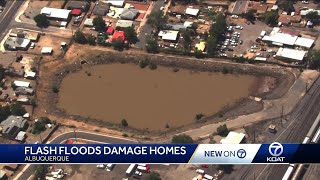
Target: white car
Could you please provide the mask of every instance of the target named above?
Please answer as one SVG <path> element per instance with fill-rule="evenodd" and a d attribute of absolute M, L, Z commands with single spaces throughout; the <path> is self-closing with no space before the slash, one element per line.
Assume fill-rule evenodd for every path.
<path fill-rule="evenodd" d="M 205 172 L 205 171 L 201 169 L 197 169 L 196 172 L 196 173 L 200 174 L 204 174 Z"/>
<path fill-rule="evenodd" d="M 103 164 L 99 164 L 98 163 L 97 168 L 102 169 L 106 168 L 105 167 L 105 165 Z"/>
<path fill-rule="evenodd" d="M 243 27 L 238 25 L 237 27 L 236 25 L 236 29 L 238 29 L 242 30 L 243 28 Z"/>
<path fill-rule="evenodd" d="M 236 15 L 232 15 L 231 17 L 235 19 L 238 19 L 240 17 Z"/>
<path fill-rule="evenodd" d="M 140 176 L 142 176 L 142 172 L 138 171 L 134 171 L 136 172 L 133 174 Z"/>
<path fill-rule="evenodd" d="M 307 1 L 302 1 L 303 4 L 309 4 L 309 2 Z"/>
<path fill-rule="evenodd" d="M 35 43 L 32 42 L 30 46 L 31 49 L 34 49 L 35 47 Z"/>

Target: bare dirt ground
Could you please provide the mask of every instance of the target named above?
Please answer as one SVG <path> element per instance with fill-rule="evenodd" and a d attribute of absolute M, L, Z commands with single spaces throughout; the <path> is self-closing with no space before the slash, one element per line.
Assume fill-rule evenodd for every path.
<path fill-rule="evenodd" d="M 48 97 L 48 92 L 52 94 L 52 77 L 59 76 L 55 70 L 63 68 L 66 64 L 74 64 L 80 60 L 87 59 L 92 60 L 101 56 L 100 54 L 106 54 L 108 51 L 112 56 L 114 50 L 101 47 L 92 47 L 84 46 L 76 44 L 71 46 L 66 55 L 64 59 L 47 60 L 41 65 L 40 70 L 39 86 L 37 93 L 37 98 L 38 106 L 34 112 L 36 116 L 48 116 L 53 120 L 65 125 L 78 127 L 82 129 L 97 131 L 101 132 L 110 133 L 121 135 L 122 133 L 117 132 L 118 128 L 116 126 L 112 126 L 108 128 L 106 126 L 89 123 L 88 124 L 89 120 L 81 121 L 75 119 L 75 117 L 70 116 L 62 117 L 58 115 L 56 111 L 50 112 L 47 111 L 52 104 Z M 237 115 L 237 112 L 247 114 L 251 112 L 252 114 L 252 110 L 257 111 L 261 110 L 262 104 L 252 101 L 249 103 L 245 103 L 235 109 L 233 113 L 226 114 L 223 116 L 233 116 Z M 140 51 L 131 50 L 122 53 L 122 55 L 127 54 L 135 54 L 136 57 L 140 57 L 139 56 Z M 280 88 L 285 92 L 288 88 L 289 82 Z M 244 65 L 249 66 L 242 71 L 244 72 L 250 71 L 247 68 L 252 65 Z M 166 56 L 162 57 L 165 57 L 169 59 L 173 57 Z M 200 64 L 199 60 L 193 62 Z M 202 126 L 201 124 L 197 124 L 196 127 Z M 238 67 L 240 64 L 233 64 Z M 260 66 L 261 69 L 265 67 Z M 156 56 L 162 56 L 161 54 Z M 92 56 L 92 51 L 94 53 Z M 131 133 L 129 130 L 129 134 Z M 206 63 L 205 61 L 202 62 Z M 125 132 L 128 133 L 128 131 Z"/>
<path fill-rule="evenodd" d="M 68 44 L 70 40 L 66 38 L 59 37 L 48 35 L 43 35 L 45 36 L 41 36 L 41 37 L 37 43 L 34 49 L 29 49 L 28 51 L 31 53 L 41 54 L 41 51 L 43 47 L 51 47 L 53 48 L 53 52 L 52 56 L 56 58 L 58 57 L 62 57 L 62 56 L 64 53 L 60 48 L 62 42 L 66 42 Z"/>

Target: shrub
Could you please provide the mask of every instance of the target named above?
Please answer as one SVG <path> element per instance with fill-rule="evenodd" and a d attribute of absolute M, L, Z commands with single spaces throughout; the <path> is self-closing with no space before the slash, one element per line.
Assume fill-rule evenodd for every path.
<path fill-rule="evenodd" d="M 229 72 L 229 70 L 225 67 L 223 67 L 222 72 L 224 74 L 228 74 Z"/>
<path fill-rule="evenodd" d="M 222 125 L 217 128 L 217 134 L 223 137 L 226 137 L 228 135 L 229 131 L 226 125 L 226 124 Z"/>
<path fill-rule="evenodd" d="M 53 92 L 55 93 L 59 93 L 59 88 L 57 86 L 53 86 L 52 89 Z"/>
<path fill-rule="evenodd" d="M 127 127 L 128 125 L 128 123 L 126 119 L 122 119 L 121 121 L 121 125 L 124 127 Z"/>
<path fill-rule="evenodd" d="M 188 135 L 184 134 L 179 134 L 181 135 L 176 135 L 172 137 L 172 143 L 192 143 L 194 142 L 192 138 Z"/>
<path fill-rule="evenodd" d="M 196 118 L 195 116 L 196 120 L 200 120 L 203 116 L 204 118 L 204 114 L 200 113 L 196 114 Z"/>
<path fill-rule="evenodd" d="M 153 70 L 157 69 L 157 65 L 154 63 L 150 63 L 149 66 L 150 69 Z"/>
<path fill-rule="evenodd" d="M 140 68 L 144 68 L 149 65 L 150 61 L 149 63 L 149 60 L 141 60 L 139 63 Z"/>
<path fill-rule="evenodd" d="M 45 126 L 46 125 L 43 121 L 39 120 L 33 125 L 32 134 L 39 134 L 46 129 Z"/>

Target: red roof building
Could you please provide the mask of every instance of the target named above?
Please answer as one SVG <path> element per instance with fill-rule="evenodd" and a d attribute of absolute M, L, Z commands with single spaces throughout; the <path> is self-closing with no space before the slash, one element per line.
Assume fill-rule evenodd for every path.
<path fill-rule="evenodd" d="M 113 26 L 109 26 L 106 31 L 108 35 L 109 34 L 113 34 L 114 30 L 114 27 Z"/>
<path fill-rule="evenodd" d="M 122 42 L 124 42 L 125 38 L 124 31 L 117 31 L 113 34 L 112 39 L 112 41 L 117 41 L 115 40 L 121 39 Z"/>
<path fill-rule="evenodd" d="M 71 12 L 71 13 L 73 16 L 77 16 L 81 15 L 82 12 L 81 9 L 73 9 Z"/>

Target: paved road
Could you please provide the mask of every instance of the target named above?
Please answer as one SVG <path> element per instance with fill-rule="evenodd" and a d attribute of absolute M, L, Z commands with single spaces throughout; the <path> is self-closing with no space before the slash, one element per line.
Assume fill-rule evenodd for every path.
<path fill-rule="evenodd" d="M 274 139 L 270 139 L 270 143 L 276 141 L 286 143 L 301 143 L 308 132 L 312 124 L 320 111 L 320 79 L 318 79 L 313 86 L 299 104 L 294 110 L 292 114 L 290 115 L 288 124 L 283 125 L 287 127 L 284 131 L 278 133 L 280 134 Z M 235 176 L 239 179 L 247 180 L 245 179 L 257 179 L 261 180 L 268 179 L 281 179 L 287 169 L 288 165 L 251 165 L 249 166 L 242 166 L 239 170 L 235 172 Z"/>
<path fill-rule="evenodd" d="M 144 49 L 146 44 L 146 37 L 150 35 L 151 35 L 152 29 L 153 29 L 150 25 L 146 23 L 141 29 L 140 32 L 139 37 L 138 35 L 139 43 L 138 41 L 135 45 L 136 48 L 139 48 Z M 155 11 L 161 10 L 160 9 L 161 7 L 165 5 L 164 0 L 158 0 L 154 2 L 153 8 L 151 13 Z"/>
<path fill-rule="evenodd" d="M 91 140 L 95 142 L 108 143 L 117 143 L 121 144 L 128 143 L 136 143 L 133 141 L 116 137 L 107 136 L 100 134 L 91 133 L 87 132 L 77 131 L 76 133 L 72 132 L 61 134 L 50 141 L 50 144 L 57 144 L 64 143 L 67 139 L 72 138 L 79 138 L 87 140 Z M 27 180 L 34 172 L 35 165 L 30 165 L 22 174 L 18 179 L 21 180 Z"/>
<path fill-rule="evenodd" d="M 19 1 L 7 1 L 7 3 L 5 9 L 0 15 L 0 40 L 1 38 L 2 40 L 5 35 L 6 30 L 8 27 L 11 21 L 14 20 L 14 16 L 15 14 L 23 3 L 25 1 L 21 0 L 17 0 Z"/>

